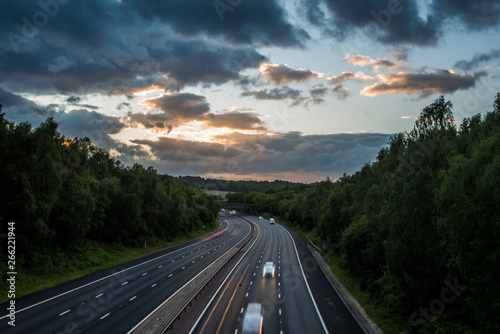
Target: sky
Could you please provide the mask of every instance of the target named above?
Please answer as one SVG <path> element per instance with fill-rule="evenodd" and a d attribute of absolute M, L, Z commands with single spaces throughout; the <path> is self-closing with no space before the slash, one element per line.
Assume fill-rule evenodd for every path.
<path fill-rule="evenodd" d="M 285 180 L 299 182 L 315 182 L 357 172 L 364 164 L 374 162 L 380 149 L 388 144 L 392 134 L 411 130 L 422 109 L 442 95 L 452 103 L 457 126 L 464 118 L 491 110 L 496 93 L 500 91 L 500 0 L 293 0 L 85 0 L 21 0 L 0 2 L 0 99 L 6 119 L 17 123 L 28 122 L 35 127 L 51 116 L 59 125 L 59 132 L 68 137 L 89 137 L 96 146 L 107 150 L 125 165 L 139 163 L 170 175 L 192 175 L 239 180 Z"/>

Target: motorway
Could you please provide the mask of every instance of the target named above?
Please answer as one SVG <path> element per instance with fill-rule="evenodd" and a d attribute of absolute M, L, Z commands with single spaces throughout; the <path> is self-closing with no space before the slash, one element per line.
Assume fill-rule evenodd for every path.
<path fill-rule="evenodd" d="M 257 237 L 252 245 L 235 265 L 232 271 L 208 305 L 200 305 L 200 314 L 195 323 L 184 328 L 191 328 L 191 333 L 241 333 L 243 316 L 248 303 L 257 302 L 263 304 L 263 333 L 364 333 L 341 301 L 320 269 L 306 245 L 296 233 L 280 224 L 270 225 L 268 220 L 261 221 L 254 216 L 223 216 L 222 231 L 138 260 L 50 289 L 44 292 L 24 297 L 17 301 L 16 328 L 8 326 L 4 303 L 0 320 L 0 333 L 128 333 L 160 305 L 171 298 L 176 298 L 175 294 L 190 283 L 199 273 L 249 235 L 251 231 L 250 222 L 257 228 Z M 263 264 L 272 260 L 276 266 L 275 277 L 262 277 Z"/>
<path fill-rule="evenodd" d="M 24 304 L 23 309 L 17 309 L 15 327 L 7 325 L 9 319 L 4 315 L 6 308 L 2 307 L 2 317 L 0 317 L 0 333 L 53 333 L 126 333 L 147 316 L 159 305 L 172 296 L 205 268 L 233 247 L 250 233 L 250 227 L 248 223 L 234 217 L 227 217 L 228 224 L 222 232 L 208 237 L 204 237 L 171 251 L 131 266 L 123 265 L 124 269 L 116 269 L 110 274 L 66 291 L 54 290 L 58 292 L 32 304 L 29 295 L 17 304 Z"/>
<path fill-rule="evenodd" d="M 259 221 L 256 217 L 244 216 L 248 220 L 253 222 L 259 227 L 259 234 L 254 245 L 241 260 L 228 280 L 204 311 L 192 328 L 190 333 L 241 333 L 245 311 L 249 303 L 261 303 L 263 310 L 263 333 L 364 333 L 338 297 L 322 272 L 303 241 L 293 231 L 289 232 L 286 228 L 279 224 L 270 225 L 268 220 Z M 263 265 L 268 261 L 272 261 L 276 266 L 275 277 L 263 277 Z"/>

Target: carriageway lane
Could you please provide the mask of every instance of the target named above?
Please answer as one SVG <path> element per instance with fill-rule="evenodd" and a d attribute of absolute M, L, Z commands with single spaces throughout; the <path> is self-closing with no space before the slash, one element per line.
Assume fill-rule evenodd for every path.
<path fill-rule="evenodd" d="M 9 320 L 4 315 L 0 320 L 0 333 L 106 333 L 113 332 L 125 333 L 139 322 L 160 304 L 171 296 L 201 271 L 234 246 L 251 231 L 247 223 L 233 217 L 225 217 L 228 223 L 227 229 L 222 233 L 212 238 L 201 238 L 196 242 L 125 269 L 114 273 L 44 300 L 36 304 L 18 310 L 16 316 L 16 327 L 12 327 L 7 324 Z"/>
<path fill-rule="evenodd" d="M 259 235 L 255 243 L 238 265 L 232 276 L 200 320 L 192 333 L 242 333 L 244 313 L 249 303 L 261 303 L 263 308 L 263 326 L 264 332 L 273 333 L 302 333 L 306 332 L 323 333 L 327 331 L 311 297 L 297 258 L 294 244 L 288 232 L 278 224 L 270 225 L 268 220 L 260 221 L 252 216 L 244 217 L 254 222 L 259 227 Z M 273 261 L 276 267 L 275 278 L 263 277 L 263 267 L 266 261 Z"/>

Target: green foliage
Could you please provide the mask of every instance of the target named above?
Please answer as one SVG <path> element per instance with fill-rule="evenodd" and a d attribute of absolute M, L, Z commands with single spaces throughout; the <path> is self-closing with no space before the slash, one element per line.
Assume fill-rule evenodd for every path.
<path fill-rule="evenodd" d="M 0 112 L 0 183 L 2 187 L 0 194 L 0 223 L 3 231 L 7 231 L 7 222 L 16 222 L 16 245 L 25 259 L 22 270 L 28 274 L 44 275 L 64 268 L 64 256 L 78 253 L 77 266 L 98 265 L 108 259 L 99 245 L 104 243 L 120 246 L 140 246 L 147 239 L 171 240 L 199 229 L 204 225 L 209 228 L 214 226 L 219 207 L 210 196 L 174 178 L 158 174 L 152 167 L 146 168 L 138 164 L 127 168 L 114 159 L 108 152 L 94 146 L 88 138 L 66 138 L 57 132 L 58 124 L 51 118 L 34 129 L 27 123 L 15 124 L 5 119 L 4 114 Z"/>
<path fill-rule="evenodd" d="M 423 109 L 412 131 L 395 134 L 386 147 L 380 150 L 376 161 L 350 176 L 345 175 L 335 182 L 327 180 L 314 185 L 254 192 L 231 194 L 228 199 L 238 202 L 253 203 L 259 212 L 267 212 L 287 218 L 291 223 L 306 231 L 315 230 L 329 250 L 338 253 L 342 266 L 361 279 L 362 287 L 368 291 L 375 303 L 389 314 L 397 315 L 402 323 L 416 332 L 420 328 L 409 317 L 440 298 L 446 282 L 460 281 L 468 288 L 440 314 L 428 327 L 427 332 L 452 333 L 500 333 L 500 191 L 500 92 L 493 103 L 493 111 L 465 119 L 458 130 L 453 122 L 452 104 L 441 97 Z"/>

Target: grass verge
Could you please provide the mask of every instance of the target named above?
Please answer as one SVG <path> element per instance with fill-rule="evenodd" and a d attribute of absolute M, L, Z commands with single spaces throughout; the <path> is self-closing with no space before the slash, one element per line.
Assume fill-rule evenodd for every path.
<path fill-rule="evenodd" d="M 19 268 L 16 278 L 16 298 L 17 298 L 73 280 L 114 266 L 128 262 L 135 259 L 182 243 L 210 233 L 219 227 L 219 223 L 216 226 L 210 229 L 201 229 L 190 233 L 189 235 L 175 238 L 171 241 L 161 240 L 153 240 L 147 243 L 147 248 L 142 247 L 138 248 L 125 247 L 120 245 L 99 244 L 91 242 L 84 245 L 85 249 L 84 253 L 73 254 L 59 258 L 61 260 L 55 264 L 51 262 L 51 269 L 45 271 L 51 274 L 37 274 Z M 7 294 L 0 296 L 0 303 L 8 301 Z"/>

